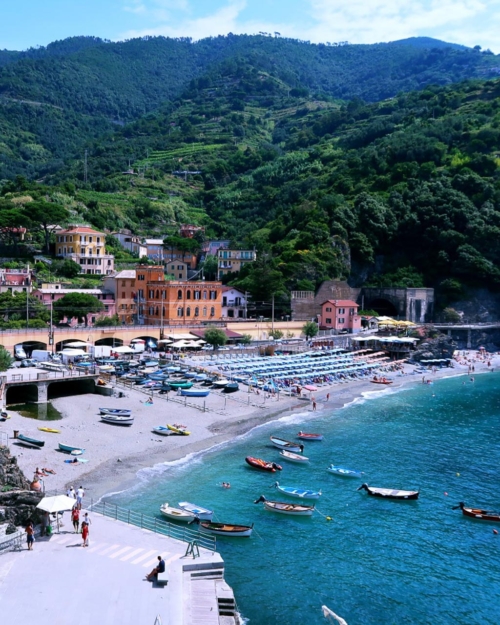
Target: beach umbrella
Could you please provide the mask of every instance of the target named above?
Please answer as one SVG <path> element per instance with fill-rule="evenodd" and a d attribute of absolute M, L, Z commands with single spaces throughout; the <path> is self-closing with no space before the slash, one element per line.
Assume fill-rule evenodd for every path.
<path fill-rule="evenodd" d="M 116 353 L 128 354 L 135 353 L 135 350 L 128 346 L 120 346 L 112 348 L 112 351 Z"/>
<path fill-rule="evenodd" d="M 64 346 L 63 351 L 65 347 L 73 348 L 84 348 L 90 345 L 91 344 L 83 341 L 72 341 L 74 342 L 65 343 Z"/>
<path fill-rule="evenodd" d="M 65 495 L 44 497 L 38 504 L 36 508 L 52 514 L 56 514 L 57 520 L 57 528 L 59 533 L 59 518 L 58 513 L 60 512 L 72 510 L 76 504 L 76 500 Z"/>

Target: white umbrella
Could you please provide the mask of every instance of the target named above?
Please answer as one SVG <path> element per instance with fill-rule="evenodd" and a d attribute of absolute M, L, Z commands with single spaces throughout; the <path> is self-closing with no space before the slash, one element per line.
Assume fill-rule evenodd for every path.
<path fill-rule="evenodd" d="M 126 346 L 120 346 L 112 348 L 112 352 L 113 351 L 117 353 L 122 353 L 126 354 L 135 353 L 135 350 L 130 347 Z"/>
<path fill-rule="evenodd" d="M 62 351 L 62 353 L 68 356 L 80 356 L 87 355 L 85 351 L 81 349 L 76 349 L 72 348 L 68 349 L 64 348 Z"/>
<path fill-rule="evenodd" d="M 190 343 L 184 340 L 179 340 L 171 344 L 172 349 L 173 348 L 183 348 L 189 345 L 190 345 Z"/>
<path fill-rule="evenodd" d="M 162 339 L 158 341 L 158 343 L 167 344 L 169 344 L 173 342 L 172 340 L 168 339 Z"/>
<path fill-rule="evenodd" d="M 59 495 L 55 496 L 44 497 L 39 503 L 36 507 L 37 508 L 52 514 L 54 512 L 57 516 L 57 527 L 59 532 L 59 517 L 56 513 L 64 511 L 72 510 L 76 504 L 76 500 L 65 495 Z"/>

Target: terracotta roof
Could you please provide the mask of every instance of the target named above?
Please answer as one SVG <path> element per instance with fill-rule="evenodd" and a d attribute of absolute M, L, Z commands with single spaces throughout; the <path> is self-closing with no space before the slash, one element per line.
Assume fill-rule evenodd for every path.
<path fill-rule="evenodd" d="M 93 234 L 105 236 L 105 234 L 87 226 L 73 226 L 68 229 L 59 231 L 58 234 L 62 235 L 63 234 Z"/>
<path fill-rule="evenodd" d="M 329 303 L 337 307 L 359 307 L 359 305 L 355 302 L 351 300 L 335 300 L 329 299 L 322 303 L 321 306 L 322 306 L 327 303 Z"/>

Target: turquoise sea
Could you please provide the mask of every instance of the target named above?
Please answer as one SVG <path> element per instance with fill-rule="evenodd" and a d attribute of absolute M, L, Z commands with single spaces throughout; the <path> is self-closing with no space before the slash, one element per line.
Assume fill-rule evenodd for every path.
<path fill-rule="evenodd" d="M 303 416 L 295 414 L 257 429 L 234 442 L 184 461 L 142 470 L 138 487 L 110 498 L 114 503 L 155 516 L 161 503 L 186 500 L 215 509 L 215 520 L 256 525 L 251 539 L 218 539 L 218 548 L 226 563 L 226 579 L 235 592 L 239 609 L 250 625 L 325 624 L 320 608 L 324 603 L 344 618 L 349 625 L 396 624 L 471 625 L 500 624 L 500 525 L 491 524 L 468 519 L 450 508 L 460 502 L 500 510 L 500 373 L 477 375 L 473 383 L 465 376 L 376 393 L 341 410 L 328 411 L 328 404 L 305 426 Z M 325 441 L 306 443 L 305 454 L 311 458 L 308 467 L 282 462 L 283 471 L 273 474 L 254 471 L 243 462 L 247 454 L 278 461 L 279 452 L 268 443 L 271 432 L 293 441 L 300 429 L 323 432 Z M 270 487 L 277 478 L 284 485 L 323 490 L 313 518 L 293 518 L 269 512 L 252 502 L 261 495 L 279 500 L 288 499 Z M 362 481 L 328 474 L 325 468 L 331 463 L 364 471 L 366 482 L 373 486 L 422 490 L 418 502 L 398 502 L 376 499 L 356 490 Z M 232 483 L 229 491 L 220 486 L 222 480 Z"/>

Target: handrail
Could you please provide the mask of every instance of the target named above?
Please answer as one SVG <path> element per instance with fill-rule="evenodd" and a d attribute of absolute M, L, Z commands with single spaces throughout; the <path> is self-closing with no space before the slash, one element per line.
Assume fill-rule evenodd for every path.
<path fill-rule="evenodd" d="M 191 543 L 194 541 L 204 548 L 215 553 L 216 545 L 216 537 L 205 535 L 198 531 L 191 528 L 178 526 L 171 523 L 130 510 L 105 501 L 101 501 L 94 504 L 91 503 L 90 509 L 95 512 L 122 522 L 139 527 L 168 537 L 182 542 Z"/>

